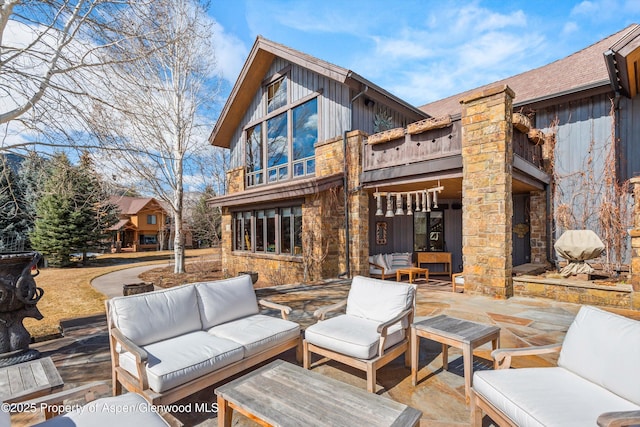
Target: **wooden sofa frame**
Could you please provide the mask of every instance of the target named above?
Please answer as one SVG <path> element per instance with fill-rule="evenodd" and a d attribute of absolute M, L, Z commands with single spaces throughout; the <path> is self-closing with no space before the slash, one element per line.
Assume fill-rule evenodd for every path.
<path fill-rule="evenodd" d="M 108 300 L 106 302 L 112 366 L 113 396 L 120 395 L 123 387 L 131 392 L 140 393 L 150 404 L 157 405 L 170 404 L 232 376 L 246 369 L 256 365 L 280 354 L 292 348 L 296 348 L 296 360 L 301 363 L 301 352 L 302 348 L 301 337 L 297 337 L 284 342 L 276 346 L 231 364 L 161 393 L 156 392 L 149 388 L 145 366 L 148 359 L 148 353 L 125 336 L 113 324 L 110 318 Z M 136 378 L 119 365 L 119 353 L 115 350 L 118 344 L 125 350 L 135 356 L 138 378 Z M 288 315 L 291 311 L 290 307 L 264 300 L 258 300 L 259 304 L 266 308 L 280 310 L 283 319 L 288 320 Z"/>

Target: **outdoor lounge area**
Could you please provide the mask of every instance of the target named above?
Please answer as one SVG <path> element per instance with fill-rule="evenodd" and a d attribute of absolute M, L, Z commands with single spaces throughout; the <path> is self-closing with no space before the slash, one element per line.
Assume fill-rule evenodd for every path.
<path fill-rule="evenodd" d="M 441 315 L 499 328 L 499 348 L 561 344 L 569 327 L 580 309 L 580 305 L 533 298 L 516 297 L 506 300 L 498 300 L 488 297 L 450 292 L 450 288 L 417 284 L 415 322 Z M 412 370 L 405 366 L 405 354 L 378 369 L 375 387 L 376 394 L 421 411 L 420 426 L 469 426 L 471 418 L 471 408 L 467 401 L 462 350 L 450 348 L 443 364 L 442 345 L 428 339 L 420 339 L 416 386 L 412 386 Z M 38 349 L 44 357 L 51 357 L 63 381 L 65 390 L 102 380 L 111 386 L 111 360 L 106 322 L 94 319 L 90 322 L 65 329 L 63 338 L 33 344 L 32 348 Z M 318 309 L 345 299 L 350 291 L 350 281 L 329 281 L 319 285 L 295 285 L 258 289 L 256 298 L 290 306 L 289 320 L 300 324 L 302 330 L 315 323 L 314 312 Z M 216 401 L 216 391 L 223 383 L 253 372 L 274 360 L 281 359 L 300 367 L 294 348 L 218 384 L 206 388 L 175 403 L 169 414 L 163 414 L 169 425 L 202 426 L 218 425 L 217 415 L 213 405 Z M 325 378 L 354 386 L 358 394 L 366 393 L 367 379 L 365 372 L 334 361 L 325 361 L 314 358 L 310 372 Z M 557 354 L 523 356 L 512 362 L 512 367 L 556 366 Z M 473 371 L 477 372 L 492 369 L 490 354 L 493 343 L 487 342 L 474 349 Z M 27 426 L 43 420 L 42 414 L 21 413 L 12 415 L 12 426 Z M 248 426 L 256 424 L 235 410 L 232 417 L 233 425 Z M 640 320 L 639 312 L 617 310 L 621 314 Z M 279 310 L 262 312 L 279 318 Z M 483 425 L 492 425 L 490 419 L 485 417 Z"/>

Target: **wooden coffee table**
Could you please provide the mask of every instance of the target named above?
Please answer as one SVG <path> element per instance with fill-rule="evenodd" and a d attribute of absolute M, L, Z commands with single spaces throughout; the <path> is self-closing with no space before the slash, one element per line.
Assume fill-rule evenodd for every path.
<path fill-rule="evenodd" d="M 424 275 L 425 281 L 429 281 L 429 271 L 427 268 L 411 267 L 406 268 L 401 268 L 396 271 L 396 281 L 401 281 L 402 275 L 409 275 L 409 283 L 413 283 L 414 279 L 418 279 L 419 275 Z"/>
<path fill-rule="evenodd" d="M 6 367 L 0 368 L 0 401 L 7 403 L 12 403 L 30 399 L 36 397 L 42 396 L 62 387 L 64 383 L 50 357 L 45 357 L 13 365 Z"/>
<path fill-rule="evenodd" d="M 329 425 L 344 426 L 417 426 L 421 416 L 420 411 L 395 401 L 305 369 L 281 360 L 277 360 L 242 377 L 216 388 L 219 426 L 231 426 L 233 409 L 263 425 L 284 426 L 325 426 Z"/>
<path fill-rule="evenodd" d="M 500 331 L 499 327 L 458 319 L 444 315 L 440 315 L 435 317 L 411 324 L 411 368 L 412 384 L 416 386 L 417 380 L 419 345 L 419 337 L 426 338 L 442 344 L 443 366 L 444 371 L 448 369 L 448 347 L 452 346 L 463 350 L 463 357 L 466 401 L 469 403 L 473 372 L 473 349 L 491 340 L 493 350 L 499 347 Z"/>

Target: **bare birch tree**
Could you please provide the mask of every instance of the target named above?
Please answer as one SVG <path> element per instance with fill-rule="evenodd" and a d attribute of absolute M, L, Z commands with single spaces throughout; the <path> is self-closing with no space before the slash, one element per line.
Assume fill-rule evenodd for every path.
<path fill-rule="evenodd" d="M 39 145 L 52 145 L 62 147 L 76 146 L 77 132 L 82 128 L 83 104 L 79 99 L 96 96 L 86 90 L 87 73 L 113 61 L 132 60 L 131 56 L 114 58 L 104 54 L 122 42 L 153 37 L 153 33 L 136 33 L 138 29 L 125 26 L 123 16 L 136 15 L 138 20 L 152 20 L 156 17 L 143 14 L 149 12 L 147 4 L 153 0 L 61 0 L 40 1 L 19 0 L 1 0 L 0 5 L 0 126 L 2 134 L 0 138 L 0 151 L 18 150 Z"/>
<path fill-rule="evenodd" d="M 164 201 L 171 211 L 175 262 L 175 273 L 184 273 L 184 183 L 185 169 L 193 163 L 193 158 L 206 144 L 206 136 L 212 125 L 211 121 L 204 120 L 203 110 L 212 104 L 216 89 L 211 82 L 215 81 L 213 51 L 211 44 L 212 29 L 203 4 L 195 0 L 160 0 L 149 5 L 150 14 L 158 17 L 151 21 L 132 21 L 126 24 L 137 33 L 155 33 L 155 40 L 132 40 L 113 47 L 111 54 L 114 61 L 107 69 L 105 79 L 100 82 L 105 93 L 101 102 L 94 103 L 91 123 L 95 138 L 109 151 L 108 158 L 114 162 L 120 176 Z M 119 59 L 131 56 L 137 59 L 132 62 Z"/>

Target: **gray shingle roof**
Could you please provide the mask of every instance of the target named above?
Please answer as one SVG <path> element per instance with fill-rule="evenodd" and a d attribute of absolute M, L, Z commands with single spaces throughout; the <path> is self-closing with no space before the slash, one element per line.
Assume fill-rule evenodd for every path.
<path fill-rule="evenodd" d="M 544 66 L 495 82 L 421 106 L 420 109 L 432 116 L 439 117 L 449 114 L 454 115 L 460 112 L 460 99 L 470 94 L 495 85 L 507 85 L 517 94 L 513 102 L 520 105 L 534 101 L 604 85 L 609 85 L 609 77 L 603 54 L 614 44 L 637 26 L 637 23 L 632 25 L 573 54 Z"/>

